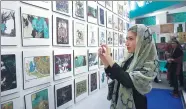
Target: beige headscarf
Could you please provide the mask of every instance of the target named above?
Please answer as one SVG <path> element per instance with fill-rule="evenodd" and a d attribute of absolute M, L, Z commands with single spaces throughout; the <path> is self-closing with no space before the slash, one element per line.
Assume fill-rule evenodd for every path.
<path fill-rule="evenodd" d="M 152 36 L 151 32 L 149 28 L 142 24 L 138 24 L 130 28 L 129 31 L 132 31 L 137 33 L 137 43 L 134 55 L 134 57 L 127 71 L 125 72 L 128 72 L 137 91 L 142 94 L 146 94 L 146 93 L 150 92 L 151 88 L 152 88 L 151 83 L 154 79 L 156 76 L 158 68 L 157 53 L 155 45 L 153 39 L 152 41 Z M 115 81 L 114 90 L 112 97 L 111 106 L 110 108 L 113 109 L 132 109 L 134 108 L 134 104 L 133 95 L 132 89 L 126 88 L 121 84 L 120 85 L 117 104 L 116 104 L 115 100 L 116 96 L 116 91 L 118 83 L 118 81 L 117 80 L 113 80 Z M 123 67 L 124 64 L 126 60 L 128 60 L 132 55 L 133 54 L 128 54 L 127 58 L 125 59 L 121 65 Z"/>

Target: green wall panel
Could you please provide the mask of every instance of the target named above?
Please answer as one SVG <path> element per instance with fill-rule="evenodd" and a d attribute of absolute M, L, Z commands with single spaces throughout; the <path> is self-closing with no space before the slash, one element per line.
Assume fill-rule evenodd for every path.
<path fill-rule="evenodd" d="M 149 17 L 139 18 L 135 20 L 136 24 L 144 24 L 148 26 L 152 25 L 156 25 L 156 17 L 154 16 Z"/>
<path fill-rule="evenodd" d="M 186 12 L 181 12 L 181 13 L 167 14 L 167 22 L 170 23 L 184 22 L 186 22 Z"/>

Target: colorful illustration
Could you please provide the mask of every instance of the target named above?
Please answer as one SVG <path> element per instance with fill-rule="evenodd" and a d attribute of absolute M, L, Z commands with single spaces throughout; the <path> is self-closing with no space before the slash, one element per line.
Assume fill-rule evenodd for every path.
<path fill-rule="evenodd" d="M 57 100 L 57 107 L 59 107 L 72 100 L 72 85 L 67 85 L 69 86 L 66 86 L 57 90 L 57 96 L 56 94 Z"/>
<path fill-rule="evenodd" d="M 10 102 L 6 102 L 8 103 L 1 104 L 1 109 L 13 109 L 13 102 L 12 101 Z"/>
<path fill-rule="evenodd" d="M 48 93 L 48 89 L 43 90 L 41 91 L 31 95 L 32 107 L 32 109 L 49 109 Z"/>
<path fill-rule="evenodd" d="M 75 68 L 79 67 L 86 66 L 86 56 L 84 55 L 79 55 L 74 57 L 76 58 L 74 59 L 75 63 Z"/>
<path fill-rule="evenodd" d="M 26 38 L 49 38 L 49 19 L 47 18 L 37 16 L 26 14 L 22 14 L 22 18 L 23 32 L 23 37 Z"/>
<path fill-rule="evenodd" d="M 91 80 L 91 92 L 97 89 L 97 73 L 95 73 L 91 74 L 91 78 L 90 76 Z"/>
<path fill-rule="evenodd" d="M 100 22 L 100 24 L 104 25 L 105 22 L 104 19 L 105 16 L 104 11 L 102 8 L 99 8 L 100 14 L 99 18 Z"/>
<path fill-rule="evenodd" d="M 25 76 L 26 80 L 27 81 L 32 79 L 36 79 L 45 77 L 50 76 L 50 57 L 48 56 L 36 56 L 34 57 L 25 57 L 24 62 L 25 68 L 24 66 L 26 77 Z"/>
<path fill-rule="evenodd" d="M 75 31 L 74 29 L 75 35 L 74 41 L 75 39 L 75 45 L 79 46 L 84 45 L 85 45 L 85 40 L 84 42 L 85 38 L 85 25 L 77 22 L 75 25 Z"/>
<path fill-rule="evenodd" d="M 86 14 L 90 17 L 97 18 L 97 7 L 96 9 L 90 6 L 88 6 L 88 14 Z"/>
<path fill-rule="evenodd" d="M 81 95 L 86 92 L 87 92 L 87 80 L 82 80 L 84 81 L 81 81 L 77 83 L 76 84 L 76 97 L 80 96 Z"/>
<path fill-rule="evenodd" d="M 98 65 L 98 54 L 96 53 L 89 53 L 88 61 L 89 65 L 89 67 L 93 66 Z"/>
<path fill-rule="evenodd" d="M 84 18 L 85 17 L 84 14 L 85 13 L 84 10 L 85 12 L 84 6 L 84 4 L 85 6 L 84 1 L 73 1 L 75 4 L 75 12 L 74 10 L 75 14 L 76 17 Z"/>
<path fill-rule="evenodd" d="M 7 54 L 5 55 L 1 55 L 1 92 L 7 91 L 13 89 L 17 88 L 16 72 L 16 63 L 15 54 Z"/>
<path fill-rule="evenodd" d="M 56 18 L 56 22 L 57 30 L 56 28 L 57 32 L 57 44 L 69 44 L 69 33 L 68 20 L 56 17 L 58 18 Z"/>
<path fill-rule="evenodd" d="M 58 74 L 70 72 L 72 70 L 71 59 L 71 54 L 65 54 L 61 55 L 55 55 L 55 74 Z"/>
<path fill-rule="evenodd" d="M 69 13 L 69 2 L 67 1 L 56 1 L 56 10 L 66 13 Z"/>
<path fill-rule="evenodd" d="M 2 36 L 15 37 L 16 35 L 16 30 L 15 15 L 15 11 L 7 9 L 1 8 L 1 34 Z"/>

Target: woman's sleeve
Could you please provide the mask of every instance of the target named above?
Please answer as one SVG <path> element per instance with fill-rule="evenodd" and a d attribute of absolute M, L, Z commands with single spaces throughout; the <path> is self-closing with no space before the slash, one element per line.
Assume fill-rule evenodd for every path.
<path fill-rule="evenodd" d="M 133 88 L 133 86 L 134 88 L 133 83 L 130 77 L 129 73 L 123 71 L 123 70 L 117 63 L 113 63 L 115 64 L 111 67 L 109 65 L 105 70 L 106 73 L 112 80 L 115 79 L 119 82 L 124 86 L 127 88 Z"/>

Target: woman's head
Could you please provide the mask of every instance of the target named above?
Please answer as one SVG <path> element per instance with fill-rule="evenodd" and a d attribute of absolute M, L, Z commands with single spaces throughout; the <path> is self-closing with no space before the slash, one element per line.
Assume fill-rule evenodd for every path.
<path fill-rule="evenodd" d="M 131 27 L 128 31 L 128 33 L 126 39 L 126 46 L 129 53 L 134 53 L 136 48 L 136 44 L 137 30 L 137 26 L 135 26 Z"/>
<path fill-rule="evenodd" d="M 174 48 L 176 48 L 180 45 L 176 38 L 173 38 L 171 41 L 171 46 Z"/>

